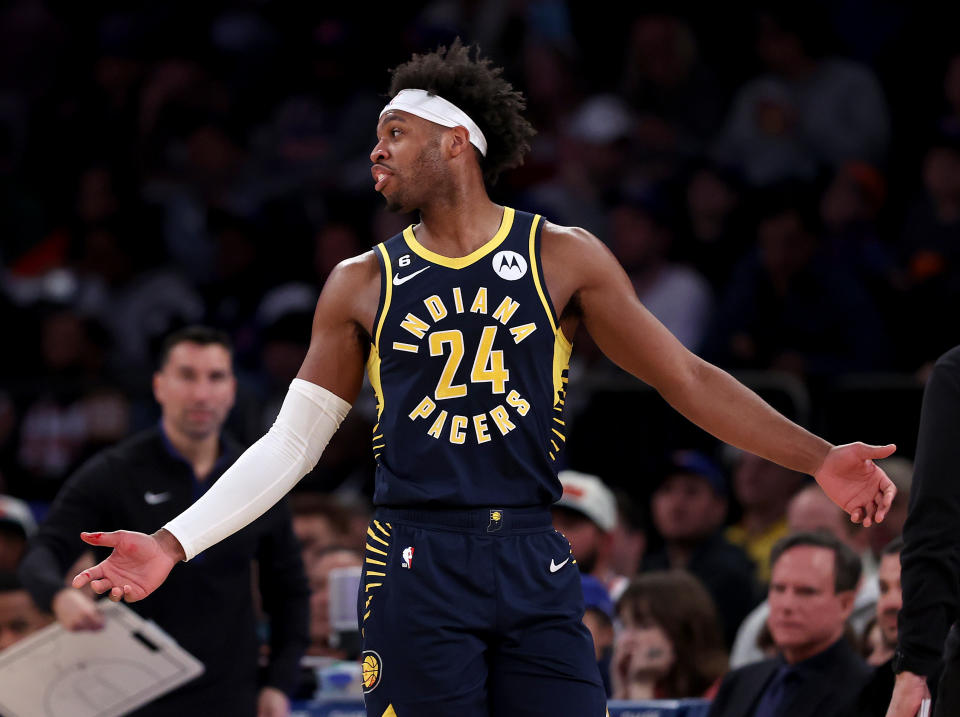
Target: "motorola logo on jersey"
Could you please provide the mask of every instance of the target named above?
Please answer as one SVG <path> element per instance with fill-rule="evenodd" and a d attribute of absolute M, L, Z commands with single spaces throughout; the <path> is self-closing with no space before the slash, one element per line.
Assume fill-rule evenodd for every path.
<path fill-rule="evenodd" d="M 492 263 L 495 272 L 502 278 L 506 280 L 513 281 L 519 279 L 525 275 L 527 271 L 527 263 L 523 256 L 516 252 L 505 250 L 496 253 L 493 258 Z"/>

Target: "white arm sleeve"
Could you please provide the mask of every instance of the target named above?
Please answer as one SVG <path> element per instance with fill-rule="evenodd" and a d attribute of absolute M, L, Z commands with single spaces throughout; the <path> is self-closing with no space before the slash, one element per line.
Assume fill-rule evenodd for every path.
<path fill-rule="evenodd" d="M 308 472 L 315 466 L 327 444 L 352 406 L 325 388 L 301 379 L 293 379 L 274 424 L 264 436 L 246 450 L 207 492 L 193 505 L 163 527 L 181 543 L 187 560 L 244 527 L 264 513 L 277 502 Z"/>

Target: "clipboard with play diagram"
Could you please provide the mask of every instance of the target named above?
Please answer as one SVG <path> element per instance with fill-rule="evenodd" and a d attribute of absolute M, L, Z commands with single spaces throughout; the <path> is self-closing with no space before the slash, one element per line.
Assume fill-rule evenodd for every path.
<path fill-rule="evenodd" d="M 121 603 L 100 604 L 106 626 L 97 632 L 69 632 L 57 624 L 51 625 L 0 652 L 0 713 L 6 717 L 117 717 L 133 710 L 204 673 L 203 664 L 183 649 L 153 622 L 145 620 Z"/>

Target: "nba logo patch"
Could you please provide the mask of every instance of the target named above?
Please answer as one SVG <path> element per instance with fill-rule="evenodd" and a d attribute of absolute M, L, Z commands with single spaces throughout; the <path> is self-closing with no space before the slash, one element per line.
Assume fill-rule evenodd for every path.
<path fill-rule="evenodd" d="M 487 532 L 495 532 L 501 529 L 503 524 L 503 511 L 499 509 L 492 509 L 490 512 L 490 520 L 487 528 Z"/>
<path fill-rule="evenodd" d="M 402 568 L 411 569 L 414 552 L 414 548 L 411 546 L 405 548 L 402 552 L 402 559 L 403 561 L 401 565 Z"/>

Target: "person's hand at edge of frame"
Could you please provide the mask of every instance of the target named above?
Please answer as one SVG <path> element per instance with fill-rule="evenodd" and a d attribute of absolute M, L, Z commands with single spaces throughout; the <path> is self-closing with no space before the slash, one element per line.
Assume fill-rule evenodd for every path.
<path fill-rule="evenodd" d="M 884 519 L 897 492 L 894 484 L 880 467 L 875 464 L 873 460 L 885 458 L 893 454 L 896 449 L 894 444 L 875 446 L 858 442 L 832 447 L 813 476 L 829 498 L 849 514 L 852 521 L 867 527 Z"/>
<path fill-rule="evenodd" d="M 257 717 L 289 717 L 290 711 L 290 701 L 286 694 L 274 687 L 266 686 L 260 690 L 258 697 Z"/>
<path fill-rule="evenodd" d="M 70 631 L 95 631 L 104 628 L 104 620 L 94 600 L 87 594 L 71 587 L 65 587 L 56 593 L 52 601 L 51 608 L 54 615 L 61 626 Z"/>
<path fill-rule="evenodd" d="M 886 717 L 916 717 L 923 700 L 930 698 L 930 693 L 926 678 L 924 676 L 905 671 L 897 674 L 893 693 Z"/>
<path fill-rule="evenodd" d="M 132 602 L 144 599 L 160 586 L 176 563 L 185 558 L 183 548 L 173 535 L 162 529 L 153 535 L 129 531 L 119 531 L 104 533 L 81 533 L 82 540 L 90 545 L 112 547 L 113 551 L 105 560 L 75 576 L 72 582 L 73 587 L 80 588 L 89 583 L 97 594 L 109 593 L 110 600 Z"/>

